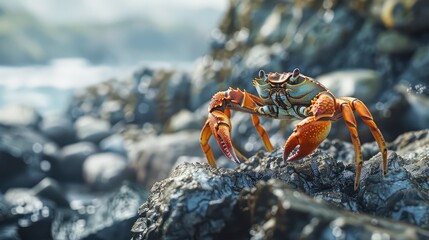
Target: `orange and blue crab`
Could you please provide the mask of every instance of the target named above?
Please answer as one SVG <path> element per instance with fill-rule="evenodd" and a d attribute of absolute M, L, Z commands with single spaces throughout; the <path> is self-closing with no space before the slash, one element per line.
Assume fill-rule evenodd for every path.
<path fill-rule="evenodd" d="M 312 153 L 329 134 L 331 127 L 331 122 L 343 118 L 349 131 L 354 148 L 357 169 L 355 178 L 354 189 L 358 188 L 363 161 L 360 141 L 358 135 L 354 111 L 360 116 L 364 123 L 368 126 L 378 145 L 382 156 L 382 172 L 384 176 L 387 172 L 387 150 L 384 138 L 367 107 L 361 100 L 350 97 L 337 98 L 325 87 L 315 80 L 300 73 L 298 68 L 292 72 L 284 73 L 272 73 L 266 74 L 263 70 L 259 71 L 259 76 L 252 81 L 260 97 L 238 89 L 230 89 L 216 93 L 210 101 L 208 109 L 208 118 L 202 129 L 200 140 L 201 147 L 210 165 L 216 167 L 215 158 L 208 142 L 212 134 L 225 156 L 236 163 L 246 159 L 242 154 L 233 147 L 231 140 L 231 125 L 230 118 L 231 110 L 249 113 L 255 128 L 262 139 L 267 150 L 272 152 L 273 148 L 267 133 L 259 121 L 259 116 L 278 119 L 295 119 L 302 120 L 295 128 L 293 132 L 284 145 L 283 159 L 291 161 L 301 159 Z M 291 156 L 292 151 L 299 146 L 298 150 Z"/>

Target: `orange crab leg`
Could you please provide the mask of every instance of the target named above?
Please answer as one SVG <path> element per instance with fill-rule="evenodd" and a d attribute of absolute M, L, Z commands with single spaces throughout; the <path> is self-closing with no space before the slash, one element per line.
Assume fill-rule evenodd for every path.
<path fill-rule="evenodd" d="M 324 92 L 315 97 L 312 103 L 311 111 L 313 112 L 313 116 L 308 117 L 301 121 L 295 128 L 293 134 L 289 137 L 284 146 L 284 151 L 283 156 L 285 161 L 288 160 L 292 161 L 294 160 L 298 160 L 308 155 L 317 148 L 320 144 L 329 134 L 331 126 L 330 118 L 335 114 L 335 97 L 328 92 Z M 292 152 L 299 144 L 299 148 L 295 154 L 289 157 Z"/>
<path fill-rule="evenodd" d="M 382 134 L 380 130 L 375 123 L 371 114 L 368 109 L 363 102 L 357 99 L 353 99 L 352 104 L 358 114 L 366 125 L 369 126 L 370 130 L 378 145 L 382 155 L 382 167 L 383 175 L 386 175 L 387 171 L 387 150 L 386 143 Z"/>
<path fill-rule="evenodd" d="M 225 156 L 236 163 L 240 163 L 239 159 L 247 160 L 247 158 L 233 147 L 231 139 L 231 133 L 230 110 L 233 110 L 250 113 L 252 114 L 252 121 L 258 133 L 262 138 L 267 150 L 271 151 L 273 148 L 267 133 L 260 123 L 259 118 L 254 114 L 262 114 L 257 111 L 260 106 L 264 104 L 263 100 L 254 95 L 248 93 L 239 89 L 234 89 L 230 88 L 228 91 L 220 92 L 215 94 L 209 104 L 208 112 L 209 110 L 208 119 L 201 132 L 201 139 L 200 137 L 201 146 L 211 166 L 216 166 L 212 151 L 208 143 L 209 138 L 213 135 L 218 143 L 221 150 Z"/>
<path fill-rule="evenodd" d="M 203 151 L 209 163 L 212 167 L 216 167 L 216 163 L 215 160 L 214 155 L 210 146 L 208 143 L 209 140 L 212 134 L 211 129 L 209 125 L 209 121 L 207 120 L 204 125 L 201 132 L 200 139 L 200 144 Z"/>
<path fill-rule="evenodd" d="M 353 110 L 349 104 L 348 102 L 339 100 L 340 107 L 344 120 L 349 131 L 350 135 L 354 148 L 355 156 L 355 160 L 357 168 L 354 185 L 354 190 L 356 191 L 359 185 L 359 181 L 361 173 L 362 166 L 363 164 L 363 160 L 360 141 L 358 136 L 357 127 L 356 121 L 354 115 Z"/>
<path fill-rule="evenodd" d="M 273 147 L 270 141 L 269 137 L 267 133 L 261 124 L 258 116 L 254 114 L 251 115 L 252 121 L 252 122 L 258 133 L 263 141 L 267 151 L 271 152 L 273 149 Z"/>

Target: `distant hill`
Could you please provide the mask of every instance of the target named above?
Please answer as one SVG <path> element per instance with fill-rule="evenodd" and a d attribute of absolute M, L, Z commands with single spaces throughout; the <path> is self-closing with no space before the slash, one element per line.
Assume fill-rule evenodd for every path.
<path fill-rule="evenodd" d="M 128 64 L 143 61 L 191 61 L 207 52 L 210 32 L 217 23 L 220 13 L 214 9 L 203 9 L 191 12 L 183 11 L 178 11 L 171 14 L 177 20 L 168 22 L 144 15 L 121 19 L 111 22 L 80 22 L 58 23 L 42 20 L 22 9 L 13 9 L 2 7 L 0 3 L 0 65 L 13 65 L 44 64 L 56 58 L 82 57 L 95 64 L 103 63 L 112 64 Z"/>

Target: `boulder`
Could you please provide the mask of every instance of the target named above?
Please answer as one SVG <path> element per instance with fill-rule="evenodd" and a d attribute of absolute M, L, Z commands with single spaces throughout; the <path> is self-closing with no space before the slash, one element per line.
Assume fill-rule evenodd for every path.
<path fill-rule="evenodd" d="M 40 125 L 40 129 L 43 134 L 48 138 L 53 141 L 58 145 L 62 147 L 63 146 L 71 144 L 77 141 L 76 134 L 73 124 L 70 120 L 64 117 L 60 116 L 50 116 L 44 118 Z"/>
<path fill-rule="evenodd" d="M 55 164 L 54 169 L 54 175 L 58 180 L 65 181 L 83 182 L 83 165 L 85 160 L 90 156 L 98 152 L 97 146 L 90 142 L 79 142 L 72 144 L 66 146 L 61 149 L 60 156 Z"/>
<path fill-rule="evenodd" d="M 53 239 L 83 239 L 88 240 L 93 239 L 116 240 L 126 240 L 130 239 L 132 235 L 129 230 L 133 223 L 137 218 L 137 211 L 140 203 L 147 198 L 147 194 L 138 187 L 131 184 L 125 184 L 111 192 L 105 196 L 100 197 L 97 205 L 88 206 L 91 211 L 86 214 L 79 214 L 68 209 L 59 209 L 52 225 L 52 229 Z"/>
<path fill-rule="evenodd" d="M 15 105 L 9 105 L 11 106 L 2 107 L 0 110 L 0 125 L 6 126 L 25 127 L 37 128 L 38 125 L 42 119 L 41 115 L 34 109 L 30 107 Z"/>
<path fill-rule="evenodd" d="M 130 163 L 137 175 L 137 181 L 149 189 L 152 185 L 152 184 L 168 176 L 172 168 L 172 167 L 180 156 L 202 156 L 202 154 L 199 142 L 199 132 L 194 131 L 190 132 L 183 131 L 172 134 L 168 134 L 157 136 L 148 136 L 130 146 Z"/>
<path fill-rule="evenodd" d="M 132 179 L 132 173 L 128 166 L 127 160 L 122 156 L 118 154 L 112 153 L 99 153 L 91 156 L 86 159 L 83 165 L 83 176 L 85 181 L 92 189 L 97 190 L 110 190 L 117 187 L 121 185 L 124 180 L 128 180 Z"/>
<path fill-rule="evenodd" d="M 149 199 L 140 207 L 139 216 L 132 229 L 135 239 L 184 238 L 202 238 L 209 239 L 234 237 L 240 239 L 244 238 L 271 239 L 295 238 L 305 236 L 312 238 L 323 236 L 324 239 L 335 239 L 339 236 L 352 239 L 360 239 L 377 234 L 393 239 L 424 239 L 429 237 L 429 200 L 427 180 L 429 176 L 428 165 L 423 162 L 428 156 L 429 129 L 404 135 L 389 146 L 388 159 L 388 173 L 384 178 L 381 173 L 381 157 L 375 142 L 363 145 L 362 149 L 365 160 L 360 181 L 360 187 L 354 192 L 353 186 L 356 169 L 352 145 L 346 142 L 325 140 L 320 147 L 311 154 L 300 161 L 284 162 L 282 158 L 283 149 L 276 149 L 270 153 L 261 152 L 232 170 L 211 167 L 207 164 L 195 163 L 185 163 L 180 165 L 171 173 L 170 177 L 153 185 Z"/>
<path fill-rule="evenodd" d="M 88 141 L 97 144 L 103 139 L 107 137 L 111 134 L 111 127 L 109 122 L 105 120 L 86 115 L 77 119 L 74 126 L 75 126 L 77 136 L 80 141 Z"/>

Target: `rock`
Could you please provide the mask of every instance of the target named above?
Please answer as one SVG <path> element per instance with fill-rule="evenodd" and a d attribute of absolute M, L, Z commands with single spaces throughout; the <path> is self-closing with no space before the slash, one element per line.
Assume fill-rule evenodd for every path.
<path fill-rule="evenodd" d="M 17 225 L 13 224 L 4 224 L 0 225 L 0 239 L 15 240 L 20 240 L 20 238 L 18 233 L 18 229 Z"/>
<path fill-rule="evenodd" d="M 377 99 L 381 90 L 382 82 L 378 75 L 376 71 L 369 69 L 354 69 L 352 70 L 342 70 L 324 74 L 316 77 L 316 79 L 331 91 L 337 97 L 354 97 L 360 99 L 364 102 L 371 102 Z"/>
<path fill-rule="evenodd" d="M 0 110 L 0 125 L 7 126 L 12 126 L 19 127 L 17 126 L 36 128 L 42 119 L 42 118 L 38 112 L 34 109 L 30 107 L 20 106 L 8 106 L 1 109 Z"/>
<path fill-rule="evenodd" d="M 122 102 L 119 100 L 111 100 L 103 102 L 100 108 L 100 114 L 103 119 L 109 119 L 111 125 L 112 124 L 113 125 L 123 120 L 125 116 L 125 114 Z"/>
<path fill-rule="evenodd" d="M 179 165 L 168 178 L 153 185 L 148 201 L 141 206 L 138 219 L 133 226 L 134 239 L 154 239 L 174 237 L 181 238 L 222 238 L 229 236 L 240 239 L 244 238 L 273 239 L 288 237 L 306 236 L 310 238 L 323 236 L 327 239 L 334 239 L 337 234 L 344 236 L 356 236 L 356 239 L 365 238 L 374 234 L 385 234 L 391 238 L 417 238 L 424 239 L 429 237 L 429 200 L 427 180 L 429 176 L 428 165 L 422 160 L 428 158 L 429 129 L 402 136 L 390 146 L 393 151 L 388 151 L 388 173 L 384 178 L 381 173 L 381 157 L 375 142 L 363 145 L 362 149 L 365 160 L 360 181 L 360 186 L 355 193 L 353 185 L 356 170 L 352 145 L 344 142 L 325 140 L 317 150 L 300 161 L 283 162 L 281 149 L 277 149 L 270 153 L 259 153 L 233 170 L 214 168 L 202 163 L 187 163 Z M 394 229 L 409 229 L 410 233 L 405 230 L 393 235 Z M 338 231 L 333 231 L 333 225 L 338 226 Z"/>
<path fill-rule="evenodd" d="M 412 53 L 415 49 L 416 48 L 415 44 L 411 38 L 406 35 L 396 31 L 386 31 L 388 32 L 384 32 L 380 33 L 377 39 L 376 47 L 378 52 L 385 54 L 403 54 Z"/>
<path fill-rule="evenodd" d="M 85 159 L 94 154 L 98 151 L 96 146 L 90 142 L 77 142 L 79 143 L 71 144 L 66 146 L 61 149 L 60 156 L 54 167 L 55 176 L 58 180 L 65 181 L 83 182 L 83 166 Z"/>
<path fill-rule="evenodd" d="M 409 91 L 414 92 L 418 94 L 423 94 L 427 96 L 429 95 L 429 70 L 427 67 L 429 63 L 429 46 L 427 43 L 425 46 L 418 48 L 412 57 L 404 72 L 399 76 L 399 79 L 405 87 L 407 87 Z"/>
<path fill-rule="evenodd" d="M 0 195 L 0 224 L 2 224 L 5 222 L 7 222 L 14 218 L 13 217 L 11 210 L 11 206 L 10 205 L 6 200 L 3 194 L 1 192 Z"/>
<path fill-rule="evenodd" d="M 58 145 L 62 147 L 63 146 L 71 144 L 77 141 L 76 134 L 75 130 L 71 121 L 63 117 L 58 116 L 54 117 L 45 117 L 40 125 L 40 129 L 43 134 L 48 138 L 53 141 Z"/>
<path fill-rule="evenodd" d="M 181 110 L 181 111 L 172 116 L 168 122 L 167 126 L 165 128 L 167 133 L 177 132 L 187 130 L 200 130 L 201 126 L 202 125 L 197 117 L 194 113 L 188 110 Z"/>
<path fill-rule="evenodd" d="M 136 171 L 138 182 L 144 186 L 149 188 L 155 182 L 168 176 L 172 168 L 179 156 L 202 156 L 202 154 L 199 142 L 199 132 L 194 131 L 192 132 L 180 132 L 172 134 L 168 134 L 157 136 L 149 136 L 141 140 L 130 146 L 130 159 L 132 168 Z"/>
<path fill-rule="evenodd" d="M 91 156 L 86 159 L 83 165 L 83 176 L 85 181 L 92 189 L 97 190 L 109 190 L 121 185 L 124 180 L 128 180 L 132 178 L 132 173 L 128 167 L 127 160 L 123 156 L 113 153 L 99 153 Z"/>
<path fill-rule="evenodd" d="M 110 127 L 110 123 L 105 120 L 100 119 L 89 116 L 83 116 L 79 118 L 78 118 L 75 123 L 75 127 L 77 136 L 80 141 L 88 141 L 97 144 L 103 139 L 105 138 L 111 134 Z"/>
<path fill-rule="evenodd" d="M 244 191 L 240 197 L 238 205 L 242 215 L 236 220 L 243 226 L 248 227 L 252 230 L 244 235 L 251 238 L 264 239 L 292 239 L 303 238 L 314 239 L 318 238 L 327 239 L 335 239 L 343 237 L 349 239 L 369 239 L 375 235 L 383 236 L 384 238 L 395 239 L 421 239 L 429 237 L 429 232 L 417 227 L 405 224 L 395 222 L 363 214 L 355 214 L 351 212 L 345 212 L 335 208 L 323 201 L 316 199 L 310 197 L 292 189 L 283 183 L 277 180 L 271 180 L 266 183 L 262 182 L 250 191 Z M 231 234 L 227 228 L 226 233 Z"/>
<path fill-rule="evenodd" d="M 134 239 L 158 239 L 171 237 L 180 238 L 190 238 L 194 237 L 199 239 L 208 238 L 219 232 L 228 225 L 226 221 L 231 216 L 238 196 L 241 189 L 253 187 L 256 181 L 248 176 L 234 173 L 228 170 L 211 168 L 206 164 L 202 164 L 198 163 L 194 164 L 185 163 L 177 167 L 173 172 L 171 177 L 155 184 L 152 188 L 152 193 L 149 197 L 148 201 L 141 206 L 139 210 L 140 217 L 135 223 L 131 231 L 135 233 Z M 190 214 L 183 214 L 186 212 Z"/>
<path fill-rule="evenodd" d="M 394 28 L 399 29 L 403 31 L 423 31 L 429 29 L 429 24 L 426 20 L 425 15 L 429 9 L 429 5 L 427 1 L 423 0 L 419 0 L 410 2 L 404 1 L 389 0 L 387 1 L 382 1 L 381 14 L 381 19 L 384 25 L 389 28 Z"/>
<path fill-rule="evenodd" d="M 109 152 L 116 153 L 125 157 L 126 159 L 128 154 L 126 149 L 125 147 L 124 138 L 119 134 L 112 134 L 112 135 L 102 140 L 99 145 L 100 145 L 100 150 L 103 152 Z"/>
<path fill-rule="evenodd" d="M 3 191 L 13 187 L 32 187 L 47 175 L 50 170 L 51 162 L 57 150 L 55 145 L 41 135 L 30 128 L 16 127 L 6 129 L 0 128 L 0 189 Z"/>
<path fill-rule="evenodd" d="M 67 199 L 63 190 L 57 181 L 48 177 L 49 178 L 45 178 L 40 182 L 32 188 L 32 190 L 36 196 L 47 199 L 54 202 L 58 207 L 69 207 L 69 203 Z"/>
<path fill-rule="evenodd" d="M 11 210 L 13 215 L 17 216 L 18 233 L 20 239 L 52 239 L 51 227 L 55 213 L 55 204 L 49 201 L 41 199 L 34 195 L 33 191 L 29 189 L 16 189 L 9 189 L 5 194 L 5 198 L 12 208 Z"/>
<path fill-rule="evenodd" d="M 141 124 L 146 122 L 155 123 L 163 125 L 170 117 L 182 109 L 187 107 L 189 104 L 190 80 L 187 74 L 183 72 L 165 71 L 148 72 L 148 71 L 143 74 L 135 75 L 135 77 L 141 78 L 134 81 L 138 83 L 135 90 L 137 97 L 134 108 L 134 121 Z"/>
<path fill-rule="evenodd" d="M 122 186 L 106 196 L 100 199 L 98 206 L 92 206 L 91 214 L 85 215 L 80 215 L 75 212 L 68 210 L 60 210 L 57 215 L 52 225 L 53 239 L 96 239 L 115 240 L 130 239 L 132 235 L 129 231 L 132 224 L 137 218 L 137 210 L 141 202 L 145 200 L 147 196 L 143 191 L 136 186 L 129 184 Z"/>

